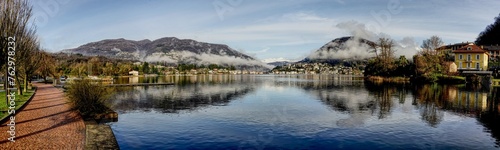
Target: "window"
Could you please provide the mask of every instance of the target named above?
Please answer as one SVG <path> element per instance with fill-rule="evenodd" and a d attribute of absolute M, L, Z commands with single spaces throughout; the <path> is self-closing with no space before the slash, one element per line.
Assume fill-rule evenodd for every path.
<path fill-rule="evenodd" d="M 478 53 L 476 56 L 476 60 L 479 60 L 480 59 L 480 55 Z"/>
<path fill-rule="evenodd" d="M 459 62 L 459 68 L 463 68 L 462 62 Z"/>
<path fill-rule="evenodd" d="M 467 61 L 470 61 L 471 59 L 471 55 L 469 53 L 467 56 Z"/>
<path fill-rule="evenodd" d="M 462 60 L 463 58 L 461 53 L 459 56 L 459 60 Z"/>
<path fill-rule="evenodd" d="M 478 67 L 480 67 L 479 63 L 476 63 L 476 69 L 481 69 Z"/>
<path fill-rule="evenodd" d="M 471 47 L 467 47 L 467 50 L 472 50 L 472 48 Z"/>
<path fill-rule="evenodd" d="M 472 63 L 467 63 L 467 68 L 470 68 L 470 64 Z"/>

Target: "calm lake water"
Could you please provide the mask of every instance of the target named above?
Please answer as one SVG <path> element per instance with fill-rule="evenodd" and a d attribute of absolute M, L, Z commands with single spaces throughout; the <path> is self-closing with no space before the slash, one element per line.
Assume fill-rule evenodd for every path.
<path fill-rule="evenodd" d="M 260 76 L 240 75 L 206 75 L 202 76 L 178 76 L 135 78 L 117 78 L 116 82 L 121 83 L 146 82 L 150 83 L 163 82 L 175 82 L 177 85 L 167 86 L 133 87 L 121 88 L 111 103 L 112 108 L 119 113 L 119 121 L 110 124 L 121 149 L 482 149 L 498 149 L 500 144 L 499 89 L 495 88 L 488 90 L 471 90 L 459 85 L 377 85 L 356 81 L 338 81 L 329 76 L 278 76 L 264 75 Z"/>

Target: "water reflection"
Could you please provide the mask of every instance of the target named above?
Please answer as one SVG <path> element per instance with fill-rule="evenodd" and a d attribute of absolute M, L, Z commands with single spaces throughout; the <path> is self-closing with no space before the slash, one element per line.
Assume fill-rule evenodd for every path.
<path fill-rule="evenodd" d="M 494 100 L 487 100 L 486 103 L 483 103 L 484 109 L 482 110 L 484 111 L 479 114 L 478 120 L 481 124 L 487 128 L 487 132 L 490 132 L 492 136 L 496 139 L 496 144 L 500 146 L 500 110 L 499 112 L 500 106 L 499 100 L 500 98 L 500 91 L 497 87 L 488 98 L 492 99 Z"/>
<path fill-rule="evenodd" d="M 366 88 L 370 91 L 375 92 L 374 97 L 381 99 L 378 101 L 385 101 L 386 97 L 385 95 L 392 95 L 395 99 L 398 95 L 401 104 L 409 88 L 413 94 L 413 105 L 419 110 L 422 120 L 432 127 L 436 127 L 443 121 L 445 112 L 460 116 L 477 118 L 480 123 L 485 127 L 486 132 L 490 132 L 497 142 L 496 141 L 497 146 L 500 146 L 500 132 L 499 99 L 500 88 L 493 88 L 491 92 L 489 91 L 471 89 L 460 85 L 450 85 L 426 84 L 428 85 L 404 86 L 378 85 L 380 86 L 372 85 L 372 88 Z M 386 104 L 390 105 L 390 102 Z"/>
<path fill-rule="evenodd" d="M 139 78 L 140 83 L 153 83 L 172 82 L 177 84 L 174 86 L 156 86 L 134 87 L 124 87 L 120 89 L 120 92 L 113 97 L 112 108 L 123 113 L 130 111 L 149 111 L 153 110 L 165 113 L 177 113 L 182 110 L 192 111 L 201 108 L 211 106 L 220 106 L 227 105 L 230 101 L 241 97 L 255 90 L 256 82 L 251 83 L 253 84 L 240 84 L 241 82 L 249 80 L 248 76 L 234 77 L 236 76 L 170 76 L 168 77 L 159 77 Z M 121 83 L 126 83 L 127 80 L 117 80 Z"/>
<path fill-rule="evenodd" d="M 133 115 L 142 120 L 144 114 L 128 113 L 132 111 L 172 113 L 178 113 L 177 118 L 169 118 L 164 114 L 147 114 L 160 117 L 153 118 L 163 126 L 168 124 L 168 128 L 159 128 L 154 131 L 155 136 L 172 139 L 166 142 L 174 148 L 197 148 L 202 145 L 208 148 L 218 145 L 223 149 L 238 147 L 237 143 L 249 143 L 243 137 L 260 137 L 259 131 L 266 131 L 265 137 L 273 140 L 263 142 L 259 147 L 268 148 L 298 149 L 303 148 L 323 148 L 345 144 L 347 148 L 366 148 L 383 149 L 395 147 L 395 149 L 409 148 L 438 149 L 461 149 L 475 147 L 481 149 L 491 149 L 496 139 L 496 146 L 500 145 L 499 88 L 494 88 L 490 91 L 472 90 L 460 85 L 441 85 L 437 84 L 411 85 L 372 84 L 353 80 L 349 81 L 336 79 L 328 76 L 243 76 L 221 75 L 205 75 L 201 76 L 175 76 L 139 78 L 137 82 L 145 83 L 152 82 L 174 82 L 175 86 L 136 87 L 125 89 L 115 96 L 112 107 L 120 113 L 126 113 L 132 120 L 126 123 L 146 121 L 134 121 Z M 296 144 L 307 141 L 306 145 L 291 147 L 281 146 L 286 140 Z M 125 124 L 117 123 L 114 130 L 130 132 Z M 359 143 L 345 141 L 364 141 L 367 147 L 356 147 Z M 118 82 L 130 82 L 130 79 L 117 79 Z M 139 130 L 138 134 L 149 130 Z M 154 141 L 161 144 L 167 141 Z M 125 135 L 118 138 L 127 139 Z M 189 115 L 181 113 L 189 111 Z M 213 107 L 218 109 L 204 109 Z M 420 142 L 411 142 L 416 139 Z"/>
<path fill-rule="evenodd" d="M 293 86 L 298 87 L 310 94 L 316 97 L 333 110 L 347 113 L 350 117 L 345 119 L 341 119 L 336 122 L 339 127 L 356 127 L 363 126 L 366 120 L 371 116 L 375 116 L 379 119 L 384 119 L 391 115 L 395 105 L 399 105 L 403 111 L 409 111 L 413 108 L 407 108 L 405 104 L 410 104 L 419 112 L 422 121 L 435 128 L 444 120 L 445 112 L 460 116 L 477 118 L 478 120 L 497 141 L 497 146 L 500 145 L 500 123 L 499 110 L 500 106 L 498 101 L 500 92 L 499 88 L 493 88 L 492 92 L 467 88 L 461 85 L 440 85 L 436 84 L 416 85 L 395 85 L 387 84 L 379 85 L 368 83 L 360 84 L 356 82 L 352 84 L 344 84 L 331 80 L 327 80 L 320 82 L 308 82 L 304 81 L 286 82 L 276 82 L 278 86 Z"/>
<path fill-rule="evenodd" d="M 255 77 L 248 75 L 171 75 L 167 76 L 152 76 L 144 77 L 146 76 L 123 77 L 117 77 L 114 79 L 114 83 L 117 84 L 140 83 L 174 83 L 177 85 L 183 85 L 199 83 L 211 83 L 215 84 L 224 83 L 236 83 L 247 82 L 251 83 L 251 82 L 255 81 Z"/>

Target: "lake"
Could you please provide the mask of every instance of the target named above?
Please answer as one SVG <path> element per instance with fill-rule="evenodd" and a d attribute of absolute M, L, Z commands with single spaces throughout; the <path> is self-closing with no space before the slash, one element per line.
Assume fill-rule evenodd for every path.
<path fill-rule="evenodd" d="M 378 85 L 356 80 L 341 80 L 332 76 L 310 75 L 201 75 L 197 76 L 172 76 L 117 78 L 114 83 L 151 83 L 172 82 L 176 85 L 164 86 L 130 87 L 120 88 L 110 103 L 113 109 L 119 113 L 119 120 L 110 124 L 121 149 L 482 149 L 498 149 L 500 144 L 499 89 L 476 90 L 460 85 L 441 85 L 437 84 L 415 85 L 394 85 L 386 84 Z"/>

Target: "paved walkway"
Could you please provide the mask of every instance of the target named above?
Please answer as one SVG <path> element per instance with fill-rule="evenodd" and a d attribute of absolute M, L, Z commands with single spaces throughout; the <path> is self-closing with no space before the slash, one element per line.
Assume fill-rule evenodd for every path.
<path fill-rule="evenodd" d="M 79 149 L 83 149 L 85 138 L 85 124 L 81 117 L 75 112 L 70 110 L 70 107 L 64 94 L 61 90 L 56 88 L 49 84 L 35 83 L 34 85 L 38 87 L 38 90 L 33 99 L 21 112 L 17 112 L 15 119 L 15 127 L 16 135 L 15 142 L 11 142 L 7 139 L 11 136 L 7 132 L 10 128 L 6 125 L 10 122 L 8 121 L 0 126 L 0 149 Z"/>

